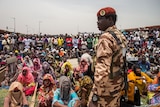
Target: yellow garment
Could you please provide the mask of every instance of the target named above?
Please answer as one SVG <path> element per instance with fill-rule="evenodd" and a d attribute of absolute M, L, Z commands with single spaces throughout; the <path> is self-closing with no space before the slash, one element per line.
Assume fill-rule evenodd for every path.
<path fill-rule="evenodd" d="M 30 87 L 37 85 L 33 82 L 28 85 Z"/>
<path fill-rule="evenodd" d="M 135 84 L 131 82 L 128 82 L 128 90 L 127 94 L 128 96 L 128 100 L 134 102 L 134 96 L 135 88 Z"/>
<path fill-rule="evenodd" d="M 63 71 L 67 65 L 69 68 L 69 70 L 73 71 L 73 68 L 71 63 L 67 61 L 68 62 L 65 62 L 62 66 Z"/>
<path fill-rule="evenodd" d="M 148 98 L 151 99 L 152 99 L 155 94 L 156 93 L 152 92 L 148 91 Z"/>
<path fill-rule="evenodd" d="M 69 73 L 68 71 L 67 76 L 69 76 L 70 77 L 73 73 L 73 68 L 70 62 L 69 63 L 68 61 L 64 63 L 61 68 L 61 74 L 64 74 L 65 72 L 66 67 L 67 65 L 69 69 Z"/>
<path fill-rule="evenodd" d="M 129 82 L 128 96 L 131 101 L 135 100 L 134 99 L 134 92 L 135 86 L 137 86 L 139 90 L 140 94 L 142 94 L 142 92 L 146 89 L 146 85 L 152 83 L 153 80 L 147 75 L 145 73 L 141 72 L 141 76 L 136 76 L 134 72 L 130 72 L 128 75 L 128 81 L 132 81 L 133 82 Z M 138 79 L 143 77 L 144 77 L 145 77 L 146 83 L 144 83 L 142 79 Z"/>
<path fill-rule="evenodd" d="M 19 51 L 17 50 L 15 50 L 15 53 L 19 53 Z"/>
<path fill-rule="evenodd" d="M 59 37 L 57 41 L 58 41 L 58 46 L 62 46 L 63 42 L 63 39 Z"/>

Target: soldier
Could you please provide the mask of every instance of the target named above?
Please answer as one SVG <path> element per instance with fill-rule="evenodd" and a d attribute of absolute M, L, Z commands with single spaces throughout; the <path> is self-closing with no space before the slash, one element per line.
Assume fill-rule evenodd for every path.
<path fill-rule="evenodd" d="M 121 91 L 124 85 L 123 84 L 123 76 L 120 74 L 122 74 L 121 69 L 124 63 L 122 54 L 123 48 L 125 48 L 127 43 L 126 39 L 122 33 L 117 29 L 115 25 L 117 17 L 115 9 L 114 9 L 110 7 L 106 7 L 99 10 L 97 14 L 98 20 L 97 24 L 100 31 L 104 31 L 102 35 L 100 37 L 98 43 L 96 47 L 96 61 L 94 79 L 94 84 L 92 90 L 91 94 L 90 92 L 89 103 L 89 107 L 120 107 L 120 103 Z"/>

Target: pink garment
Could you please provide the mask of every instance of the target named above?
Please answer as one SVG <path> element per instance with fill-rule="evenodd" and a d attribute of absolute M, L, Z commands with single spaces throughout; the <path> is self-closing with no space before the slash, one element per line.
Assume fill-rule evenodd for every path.
<path fill-rule="evenodd" d="M 23 67 L 22 71 L 23 70 L 27 70 L 26 75 L 27 76 L 23 76 L 23 75 L 24 74 L 20 73 L 17 79 L 21 84 L 22 82 L 23 87 L 24 86 L 30 85 L 29 84 L 34 82 L 34 78 L 31 72 L 31 69 L 27 67 Z"/>
<path fill-rule="evenodd" d="M 33 63 L 34 65 L 32 70 L 34 71 L 38 71 L 38 70 L 42 69 L 42 64 L 41 66 L 40 59 L 38 58 L 34 58 Z M 37 63 L 37 65 L 34 64 Z"/>
<path fill-rule="evenodd" d="M 80 63 L 77 69 L 78 70 L 83 73 L 87 71 L 89 66 L 89 65 L 85 59 L 82 59 L 80 62 Z"/>
<path fill-rule="evenodd" d="M 18 54 L 17 59 L 21 59 L 21 56 L 19 55 Z"/>
<path fill-rule="evenodd" d="M 35 87 L 36 86 L 33 86 L 28 89 L 24 91 L 25 95 L 28 96 L 32 95 L 34 93 Z"/>

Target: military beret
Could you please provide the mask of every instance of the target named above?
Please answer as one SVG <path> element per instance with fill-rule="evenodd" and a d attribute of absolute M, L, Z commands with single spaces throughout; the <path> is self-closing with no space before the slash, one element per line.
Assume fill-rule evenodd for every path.
<path fill-rule="evenodd" d="M 97 16 L 105 16 L 113 14 L 117 15 L 116 14 L 115 8 L 114 10 L 112 7 L 107 7 L 100 9 L 97 14 Z"/>

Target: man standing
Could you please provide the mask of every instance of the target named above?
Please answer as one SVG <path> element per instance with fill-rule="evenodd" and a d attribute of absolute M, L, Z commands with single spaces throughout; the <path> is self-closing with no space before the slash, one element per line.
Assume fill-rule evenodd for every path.
<path fill-rule="evenodd" d="M 10 51 L 10 46 L 11 42 L 9 38 L 9 34 L 5 34 L 4 36 L 4 40 L 2 40 L 3 50 L 3 51 L 8 52 Z"/>
<path fill-rule="evenodd" d="M 115 9 L 114 9 L 110 7 L 106 7 L 99 10 L 97 14 L 98 22 L 97 22 L 99 30 L 102 31 L 104 31 L 102 35 L 100 37 L 98 43 L 96 47 L 96 56 L 97 60 L 96 61 L 94 79 L 94 83 L 92 91 L 90 95 L 89 102 L 89 107 L 120 107 L 120 101 L 121 91 L 123 87 L 123 78 L 121 74 L 122 72 L 121 68 L 122 68 L 124 62 L 122 53 L 122 49 L 126 47 L 127 43 L 126 39 L 122 33 L 117 29 L 115 25 L 117 17 Z"/>

